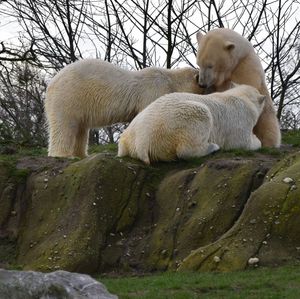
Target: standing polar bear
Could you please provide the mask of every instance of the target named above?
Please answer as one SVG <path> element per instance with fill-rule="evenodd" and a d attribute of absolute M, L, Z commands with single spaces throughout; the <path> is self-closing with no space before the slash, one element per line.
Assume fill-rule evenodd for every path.
<path fill-rule="evenodd" d="M 118 156 L 130 156 L 141 160 L 148 164 L 152 161 L 162 160 L 168 161 L 180 158 L 200 157 L 215 151 L 220 147 L 225 149 L 240 148 L 255 150 L 261 147 L 261 143 L 252 131 L 263 109 L 266 96 L 262 95 L 253 87 L 246 85 L 241 85 L 220 93 L 215 93 L 207 95 L 199 95 L 184 93 L 174 93 L 163 96 L 152 103 L 136 116 L 121 136 L 119 143 Z"/>
<path fill-rule="evenodd" d="M 266 102 L 262 113 L 253 131 L 261 141 L 263 146 L 272 147 L 279 147 L 281 142 L 281 134 L 273 103 L 268 91 L 265 80 L 265 75 L 261 63 L 250 42 L 234 31 L 229 29 L 222 28 L 211 30 L 206 35 L 202 35 L 199 31 L 197 34 L 198 47 L 197 56 L 197 63 L 200 68 L 199 77 L 199 85 L 206 88 L 214 86 L 217 91 L 221 91 L 226 89 L 230 81 L 242 84 L 250 85 L 258 89 L 260 93 L 267 96 Z"/>
<path fill-rule="evenodd" d="M 45 104 L 45 109 L 49 130 L 49 140 L 48 155 L 62 157 L 85 157 L 87 153 L 88 133 L 90 128 L 100 127 L 120 122 L 128 122 L 149 104 L 162 95 L 173 92 L 179 92 L 202 93 L 203 89 L 199 87 L 197 80 L 198 70 L 189 67 L 172 70 L 154 67 L 150 67 L 139 71 L 127 71 L 107 62 L 95 59 L 86 59 L 71 64 L 62 69 L 52 80 L 47 89 Z"/>

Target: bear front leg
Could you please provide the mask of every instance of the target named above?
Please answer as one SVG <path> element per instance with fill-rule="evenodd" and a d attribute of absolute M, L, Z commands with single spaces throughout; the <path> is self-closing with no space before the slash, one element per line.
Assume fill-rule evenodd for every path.
<path fill-rule="evenodd" d="M 83 158 L 87 157 L 88 138 L 89 134 L 89 129 L 84 126 L 79 126 L 78 130 L 77 131 L 74 149 L 73 155 L 76 157 Z"/>
<path fill-rule="evenodd" d="M 276 116 L 275 110 L 271 107 L 269 107 L 265 106 L 263 111 L 258 120 L 257 123 L 254 128 L 253 133 L 261 140 L 262 146 L 267 147 L 280 147 L 281 141 L 281 134 L 278 120 Z"/>
<path fill-rule="evenodd" d="M 49 124 L 49 139 L 48 152 L 48 156 L 57 157 L 74 157 L 74 152 L 76 136 L 77 131 L 76 128 L 78 126 L 68 126 L 67 124 L 63 124 L 51 123 L 53 124 Z"/>

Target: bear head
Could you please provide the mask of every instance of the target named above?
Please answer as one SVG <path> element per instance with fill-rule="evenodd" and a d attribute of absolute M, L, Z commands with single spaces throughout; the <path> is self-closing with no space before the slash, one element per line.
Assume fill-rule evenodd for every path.
<path fill-rule="evenodd" d="M 231 77 L 231 75 L 238 62 L 236 53 L 236 44 L 232 41 L 227 39 L 221 34 L 212 31 L 204 35 L 200 32 L 197 33 L 198 50 L 197 53 L 197 63 L 200 68 L 199 73 L 199 85 L 204 88 L 210 88 L 211 86 L 220 87 L 228 81 Z"/>

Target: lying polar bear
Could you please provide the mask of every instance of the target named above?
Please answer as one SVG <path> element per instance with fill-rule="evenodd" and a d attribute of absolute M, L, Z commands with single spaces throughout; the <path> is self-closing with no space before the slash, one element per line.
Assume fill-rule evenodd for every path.
<path fill-rule="evenodd" d="M 207 155 L 221 148 L 226 149 L 241 148 L 254 150 L 261 147 L 261 141 L 251 132 L 263 110 L 266 97 L 260 94 L 256 88 L 246 85 L 235 86 L 237 86 L 224 92 L 220 92 L 207 95 L 200 95 L 184 93 L 173 93 L 162 96 L 152 103 L 136 116 L 121 136 L 119 143 L 118 156 L 130 156 L 141 160 L 148 164 L 152 161 L 169 161 L 178 158 L 183 159 Z"/>

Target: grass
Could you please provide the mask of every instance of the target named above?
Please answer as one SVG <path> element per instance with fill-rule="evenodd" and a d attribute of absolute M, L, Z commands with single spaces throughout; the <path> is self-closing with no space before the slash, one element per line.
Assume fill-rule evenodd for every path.
<path fill-rule="evenodd" d="M 237 299 L 265 299 L 269 298 L 276 299 L 281 299 L 285 298 L 292 299 L 300 299 L 300 265 L 287 266 L 276 268 L 266 268 L 254 269 L 241 272 L 223 273 L 211 273 L 189 272 L 185 273 L 169 272 L 155 275 L 140 277 L 128 277 L 110 278 L 100 277 L 100 281 L 105 284 L 109 291 L 114 294 L 118 295 L 120 299 L 134 298 L 145 299 L 185 299 L 202 298 L 207 299 L 212 298 L 216 299 L 220 298 Z"/>
<path fill-rule="evenodd" d="M 283 132 L 282 135 L 282 142 L 286 144 L 290 144 L 294 146 L 300 146 L 300 130 L 288 130 L 290 131 Z"/>
<path fill-rule="evenodd" d="M 115 143 L 107 143 L 109 144 L 99 145 L 93 145 L 89 146 L 89 154 L 98 153 L 117 153 L 118 145 Z"/>
<path fill-rule="evenodd" d="M 282 150 L 274 148 L 262 148 L 257 151 L 244 150 L 240 149 L 226 150 L 221 150 L 212 155 L 206 157 L 189 159 L 190 160 L 181 162 L 187 166 L 199 165 L 207 160 L 207 158 L 218 158 L 247 157 L 251 157 L 255 156 L 255 152 L 268 155 L 275 156 L 279 156 L 286 153 Z M 47 156 L 47 148 L 39 147 L 28 147 L 12 144 L 0 143 L 0 159 L 6 161 L 15 161 L 20 158 L 26 156 L 36 157 L 41 156 Z M 300 130 L 291 130 L 282 132 L 282 144 L 288 144 L 294 147 L 300 147 Z M 89 154 L 100 153 L 111 153 L 117 155 L 118 145 L 114 143 L 114 144 L 97 145 L 93 145 L 89 146 Z M 7 147 L 13 149 L 13 153 L 6 153 L 5 150 Z M 179 161 L 174 161 L 178 166 Z"/>

